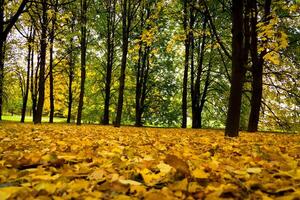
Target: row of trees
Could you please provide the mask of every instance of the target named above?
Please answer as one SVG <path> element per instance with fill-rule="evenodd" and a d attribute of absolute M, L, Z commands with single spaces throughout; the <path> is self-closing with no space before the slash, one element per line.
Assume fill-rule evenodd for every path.
<path fill-rule="evenodd" d="M 297 68 L 299 50 L 297 37 L 298 19 L 297 12 L 299 8 L 296 1 L 265 0 L 225 1 L 175 0 L 171 1 L 151 0 L 107 0 L 103 1 L 79 0 L 71 1 L 65 0 L 7 1 L 1 0 L 0 25 L 1 38 L 0 107 L 0 116 L 2 116 L 2 98 L 6 96 L 6 110 L 9 110 L 10 102 L 18 102 L 16 92 L 8 82 L 18 82 L 22 100 L 22 122 L 24 122 L 27 106 L 32 113 L 34 123 L 41 123 L 42 116 L 48 112 L 50 123 L 56 114 L 66 116 L 68 124 L 76 117 L 78 125 L 82 120 L 93 122 L 97 121 L 107 125 L 113 120 L 114 126 L 120 126 L 121 122 L 129 122 L 134 121 L 136 126 L 142 126 L 146 120 L 149 124 L 174 125 L 181 123 L 181 127 L 185 128 L 191 118 L 193 128 L 226 126 L 225 135 L 237 137 L 239 128 L 246 128 L 250 131 L 257 131 L 259 122 L 267 123 L 263 128 L 274 129 L 275 125 L 285 128 L 299 124 L 295 117 L 299 115 L 299 86 L 297 82 L 299 75 Z M 18 50 L 23 59 L 27 59 L 26 68 L 22 59 L 16 59 Z M 284 109 L 292 111 L 287 115 L 282 113 Z M 279 100 L 274 102 L 274 96 Z"/>

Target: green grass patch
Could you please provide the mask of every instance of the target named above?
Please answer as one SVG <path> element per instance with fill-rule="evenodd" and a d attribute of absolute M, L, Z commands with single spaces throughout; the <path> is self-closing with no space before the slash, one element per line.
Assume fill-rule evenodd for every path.
<path fill-rule="evenodd" d="M 2 118 L 2 120 L 7 121 L 14 121 L 19 122 L 21 119 L 21 115 L 12 115 L 14 116 L 8 115 L 3 115 Z M 60 118 L 54 117 L 54 122 L 66 122 L 66 118 Z M 25 118 L 25 122 L 32 122 L 33 118 L 32 116 L 26 116 Z M 47 116 L 43 117 L 42 118 L 42 122 L 49 122 L 49 117 Z"/>

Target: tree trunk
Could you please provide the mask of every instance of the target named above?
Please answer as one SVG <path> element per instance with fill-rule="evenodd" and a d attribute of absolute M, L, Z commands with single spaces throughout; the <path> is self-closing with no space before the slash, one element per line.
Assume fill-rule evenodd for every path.
<path fill-rule="evenodd" d="M 33 123 L 36 115 L 36 89 L 35 91 L 36 86 L 35 81 L 37 79 L 33 78 L 38 76 L 34 76 L 34 50 L 32 50 L 31 57 L 31 67 L 30 86 L 31 95 L 32 105 L 32 109 Z M 35 30 L 34 30 L 32 40 L 34 44 L 35 38 Z"/>
<path fill-rule="evenodd" d="M 234 137 L 238 136 L 239 128 L 242 91 L 245 74 L 245 69 L 243 65 L 244 64 L 243 59 L 244 61 L 243 46 L 244 39 L 243 30 L 243 14 L 244 2 L 239 0 L 232 0 L 232 32 L 233 36 L 232 41 L 232 65 L 231 84 L 229 102 L 225 132 L 225 136 Z"/>
<path fill-rule="evenodd" d="M 50 88 L 49 86 L 50 92 L 49 90 L 50 98 L 50 108 L 49 123 L 53 123 L 54 113 L 54 86 L 53 67 L 53 48 L 55 37 L 55 32 L 56 18 L 56 14 L 58 11 L 57 7 L 58 5 L 58 0 L 55 0 L 54 10 L 54 14 L 51 19 L 52 25 L 49 37 L 50 38 L 49 43 L 50 41 L 50 48 L 49 73 L 49 80 Z"/>
<path fill-rule="evenodd" d="M 87 15 L 86 17 L 87 11 L 87 0 L 81 0 L 81 76 L 80 93 L 78 109 L 77 118 L 77 125 L 80 125 L 81 123 L 82 112 L 83 106 L 84 91 L 85 87 L 84 88 L 85 83 L 86 73 L 86 52 L 87 46 L 86 42 L 87 28 L 86 29 L 87 21 Z"/>
<path fill-rule="evenodd" d="M 38 95 L 38 101 L 37 105 L 36 116 L 34 122 L 35 124 L 40 123 L 41 123 L 42 119 L 44 102 L 45 94 L 45 69 L 46 61 L 47 41 L 47 9 L 47 2 L 48 1 L 44 0 L 42 2 L 42 18 L 41 31 L 40 50 L 40 63 L 39 68 L 40 68 L 39 72 Z"/>
<path fill-rule="evenodd" d="M 74 76 L 74 72 L 72 72 L 70 71 L 74 69 L 70 69 L 74 67 L 72 66 L 71 67 L 70 65 L 69 80 L 68 96 L 68 108 L 67 123 L 70 123 L 71 122 L 72 110 L 73 97 L 72 88 Z M 70 64 L 71 65 L 71 62 Z M 73 65 L 73 62 L 72 64 Z"/>
<path fill-rule="evenodd" d="M 131 2 L 127 0 L 123 0 L 122 17 L 122 50 L 121 69 L 119 81 L 119 93 L 117 110 L 117 114 L 114 126 L 116 127 L 120 127 L 123 105 L 124 92 L 125 84 L 125 73 L 127 61 L 128 46 L 128 42 L 130 29 L 131 18 L 130 14 L 130 5 L 127 5 L 131 3 Z"/>
<path fill-rule="evenodd" d="M 50 88 L 49 86 L 50 102 L 50 108 L 49 123 L 53 123 L 54 111 L 54 85 L 53 68 L 53 52 L 54 34 L 54 26 L 52 26 L 52 29 L 50 35 L 50 49 L 49 72 L 49 80 Z"/>
<path fill-rule="evenodd" d="M 115 37 L 114 39 L 115 33 L 115 12 L 116 0 L 109 0 L 107 7 L 108 5 L 107 12 L 108 10 L 107 23 L 107 61 L 106 72 L 105 93 L 105 98 L 104 113 L 102 121 L 102 124 L 107 125 L 109 124 L 109 110 L 110 102 L 111 86 L 112 72 L 114 57 L 114 43 Z"/>
<path fill-rule="evenodd" d="M 139 81 L 136 87 L 137 87 L 136 96 L 136 119 L 135 126 L 140 127 L 143 125 L 142 122 L 142 116 L 145 109 L 145 101 L 146 97 L 147 85 L 149 69 L 149 59 L 150 47 L 146 46 L 148 47 L 145 47 L 143 54 L 142 52 L 141 67 L 139 77 Z"/>
<path fill-rule="evenodd" d="M 183 81 L 182 100 L 182 121 L 181 128 L 186 128 L 187 126 L 187 93 L 188 75 L 189 61 L 190 47 L 190 43 L 188 35 L 189 35 L 187 27 L 188 27 L 188 9 L 187 0 L 184 0 L 184 11 L 183 15 L 184 15 L 183 25 L 186 36 L 185 43 L 185 52 L 184 71 Z"/>
<path fill-rule="evenodd" d="M 4 30 L 4 0 L 0 0 L 0 120 L 2 120 L 2 112 L 3 104 L 2 106 L 3 100 L 3 91 L 4 73 L 4 63 L 5 55 L 4 46 L 6 38 L 3 34 Z"/>
<path fill-rule="evenodd" d="M 210 80 L 211 66 L 212 68 L 211 63 L 211 59 L 209 62 L 208 70 L 206 76 L 206 78 L 203 91 L 202 94 L 199 107 L 198 115 L 198 119 L 199 127 L 197 128 L 202 128 L 202 115 L 203 109 L 205 104 L 208 91 L 208 88 L 210 84 Z"/>
<path fill-rule="evenodd" d="M 74 67 L 73 50 L 73 39 L 72 37 L 70 41 L 71 47 L 70 46 L 71 51 L 69 57 L 69 70 L 68 75 L 69 79 L 68 90 L 68 108 L 67 123 L 70 123 L 71 121 L 72 112 L 73 96 L 72 88 L 73 84 L 74 76 Z"/>
<path fill-rule="evenodd" d="M 253 9 L 251 19 L 251 43 L 252 69 L 252 73 L 253 79 L 251 84 L 252 86 L 252 94 L 250 102 L 251 106 L 250 114 L 249 118 L 248 127 L 248 131 L 250 132 L 254 132 L 258 130 L 259 117 L 262 99 L 263 85 L 263 68 L 264 62 L 263 58 L 266 53 L 266 50 L 263 50 L 260 55 L 258 55 L 258 51 L 257 24 L 257 4 L 256 0 L 252 0 L 251 4 Z M 270 19 L 269 17 L 271 9 L 271 0 L 265 0 L 264 11 L 264 17 L 263 19 L 266 25 L 268 24 Z"/>
<path fill-rule="evenodd" d="M 142 46 L 142 42 L 140 41 L 139 47 L 139 51 L 138 55 L 139 55 L 137 66 L 136 79 L 136 83 L 135 100 L 135 126 L 139 127 L 140 125 L 141 127 L 141 120 L 140 113 L 141 107 L 140 103 L 141 91 L 141 62 L 143 55 Z M 143 24 L 143 19 L 141 19 L 141 20 Z M 141 30 L 143 29 L 142 27 Z M 143 28 L 143 25 L 142 26 Z"/>
<path fill-rule="evenodd" d="M 206 34 L 205 34 L 201 37 L 203 38 L 199 38 L 199 54 L 197 70 L 197 75 L 194 87 L 194 104 L 195 110 L 193 114 L 193 128 L 201 128 L 201 112 L 200 107 L 201 101 L 200 97 L 201 97 L 200 91 L 201 75 L 202 77 L 203 67 L 203 63 L 205 50 L 206 40 Z M 207 17 L 205 16 L 203 20 L 202 30 L 205 32 L 206 31 L 207 21 Z M 201 44 L 200 46 L 200 42 L 201 40 Z"/>
<path fill-rule="evenodd" d="M 23 97 L 23 102 L 21 116 L 21 123 L 24 123 L 26 114 L 26 110 L 28 97 L 29 90 L 30 76 L 31 62 L 31 57 L 32 45 L 33 41 L 32 40 L 33 30 L 33 26 L 31 26 L 30 37 L 29 35 L 28 43 L 28 47 L 27 64 L 27 73 L 26 80 L 25 93 Z"/>
<path fill-rule="evenodd" d="M 2 120 L 2 112 L 3 104 L 2 106 L 3 102 L 3 90 L 4 74 L 4 61 L 5 57 L 4 46 L 5 40 L 4 42 L 1 38 L 0 41 L 0 120 Z"/>

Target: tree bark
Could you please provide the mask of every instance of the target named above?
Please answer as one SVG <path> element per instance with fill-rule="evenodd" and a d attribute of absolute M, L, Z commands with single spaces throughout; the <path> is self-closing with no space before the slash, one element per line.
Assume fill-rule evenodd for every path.
<path fill-rule="evenodd" d="M 266 53 L 266 50 L 263 50 L 259 56 L 258 54 L 258 50 L 257 25 L 258 21 L 257 16 L 257 0 L 252 0 L 251 8 L 253 9 L 251 19 L 251 46 L 252 68 L 252 75 L 253 79 L 251 84 L 252 86 L 252 94 L 250 102 L 251 107 L 247 130 L 250 132 L 256 132 L 258 129 L 259 117 L 262 99 L 263 85 L 263 68 L 264 62 L 263 58 Z M 264 9 L 264 15 L 263 19 L 266 26 L 269 22 L 270 18 L 269 16 L 271 11 L 271 0 L 265 0 Z"/>
<path fill-rule="evenodd" d="M 195 128 L 201 128 L 201 111 L 202 113 L 200 106 L 201 97 L 200 88 L 201 78 L 203 70 L 203 63 L 205 50 L 206 40 L 206 34 L 203 34 L 202 38 L 199 38 L 199 54 L 197 70 L 197 74 L 195 83 L 194 88 L 194 105 L 193 122 L 192 127 Z M 205 33 L 206 30 L 207 22 L 207 18 L 205 15 L 203 21 L 202 29 Z M 201 44 L 200 46 L 200 42 L 201 40 Z"/>
<path fill-rule="evenodd" d="M 187 0 L 184 0 L 183 4 L 184 8 L 184 14 L 183 12 L 184 17 L 183 22 L 183 27 L 186 35 L 185 44 L 185 51 L 184 70 L 183 82 L 182 97 L 182 121 L 181 128 L 186 128 L 187 126 L 187 90 L 188 78 L 188 74 L 190 51 L 190 45 L 188 29 L 187 30 L 188 24 L 188 5 Z"/>
<path fill-rule="evenodd" d="M 69 55 L 69 67 L 68 76 L 69 80 L 68 89 L 68 108 L 67 123 L 70 123 L 71 121 L 72 111 L 73 97 L 73 93 L 72 89 L 75 72 L 74 74 L 74 66 L 73 49 L 73 37 L 72 39 L 71 37 L 70 42 L 71 48 L 70 46 L 71 51 Z"/>
<path fill-rule="evenodd" d="M 50 51 L 49 70 L 49 80 L 50 88 L 49 86 L 50 92 L 49 90 L 50 98 L 50 108 L 49 123 L 53 123 L 54 113 L 54 86 L 53 67 L 53 48 L 55 37 L 56 16 L 57 11 L 58 12 L 57 8 L 58 4 L 58 0 L 55 0 L 54 9 L 54 14 L 51 20 L 52 24 L 50 25 L 52 25 L 49 37 L 50 47 Z"/>
<path fill-rule="evenodd" d="M 227 117 L 226 121 L 225 136 L 234 137 L 238 136 L 239 131 L 240 113 L 242 95 L 242 91 L 245 74 L 245 69 L 243 65 L 244 64 L 243 59 L 244 61 L 243 46 L 244 39 L 243 28 L 243 14 L 244 2 L 239 0 L 232 0 L 232 36 L 233 34 L 232 43 L 232 65 L 231 84 L 229 102 Z"/>
<path fill-rule="evenodd" d="M 82 112 L 84 100 L 84 92 L 85 86 L 84 88 L 85 83 L 86 73 L 86 52 L 87 46 L 86 42 L 87 28 L 86 29 L 87 21 L 87 0 L 81 0 L 81 76 L 80 93 L 78 109 L 77 116 L 77 125 L 80 125 L 81 123 Z"/>
<path fill-rule="evenodd" d="M 104 113 L 102 121 L 103 126 L 104 125 L 108 125 L 109 123 L 109 113 L 110 99 L 111 87 L 112 71 L 114 58 L 114 54 L 115 26 L 115 18 L 116 0 L 108 0 L 107 11 L 108 11 L 107 22 L 107 57 L 106 72 L 105 93 L 105 98 Z"/>
<path fill-rule="evenodd" d="M 128 46 L 128 42 L 130 29 L 131 20 L 130 4 L 130 0 L 125 0 L 123 1 L 122 10 L 122 50 L 121 69 L 119 81 L 119 95 L 118 100 L 117 113 L 115 122 L 114 126 L 116 127 L 120 127 L 123 105 L 124 92 L 125 84 L 125 73 L 127 61 Z"/>
<path fill-rule="evenodd" d="M 28 40 L 28 47 L 27 64 L 27 73 L 26 80 L 25 93 L 23 97 L 23 102 L 21 114 L 21 123 L 23 123 L 25 122 L 26 110 L 28 98 L 29 91 L 30 75 L 31 66 L 31 62 L 34 62 L 31 59 L 32 46 L 33 40 L 32 41 L 33 33 L 33 26 L 31 26 L 30 34 Z"/>
<path fill-rule="evenodd" d="M 36 116 L 34 120 L 34 124 L 36 124 L 41 123 L 42 119 L 44 103 L 45 93 L 45 69 L 46 61 L 47 41 L 47 23 L 48 25 L 47 18 L 47 12 L 48 8 L 47 4 L 47 0 L 43 0 L 42 3 L 42 15 L 41 30 L 40 49 L 40 55 L 39 74 L 38 93 L 38 100 L 37 105 Z"/>

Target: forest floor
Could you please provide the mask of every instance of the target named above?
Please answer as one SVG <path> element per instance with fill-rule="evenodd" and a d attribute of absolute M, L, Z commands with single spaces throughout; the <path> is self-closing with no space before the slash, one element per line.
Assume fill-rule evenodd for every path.
<path fill-rule="evenodd" d="M 294 134 L 250 133 L 242 132 L 238 138 L 224 138 L 223 131 L 213 130 L 171 129 L 141 128 L 127 127 L 115 128 L 111 126 L 87 125 L 80 126 L 61 124 L 44 124 L 35 126 L 29 123 L 23 124 L 8 122 L 0 122 L 0 199 L 111 199 L 144 199 L 149 200 L 172 199 L 272 199 L 300 199 L 300 134 Z"/>

